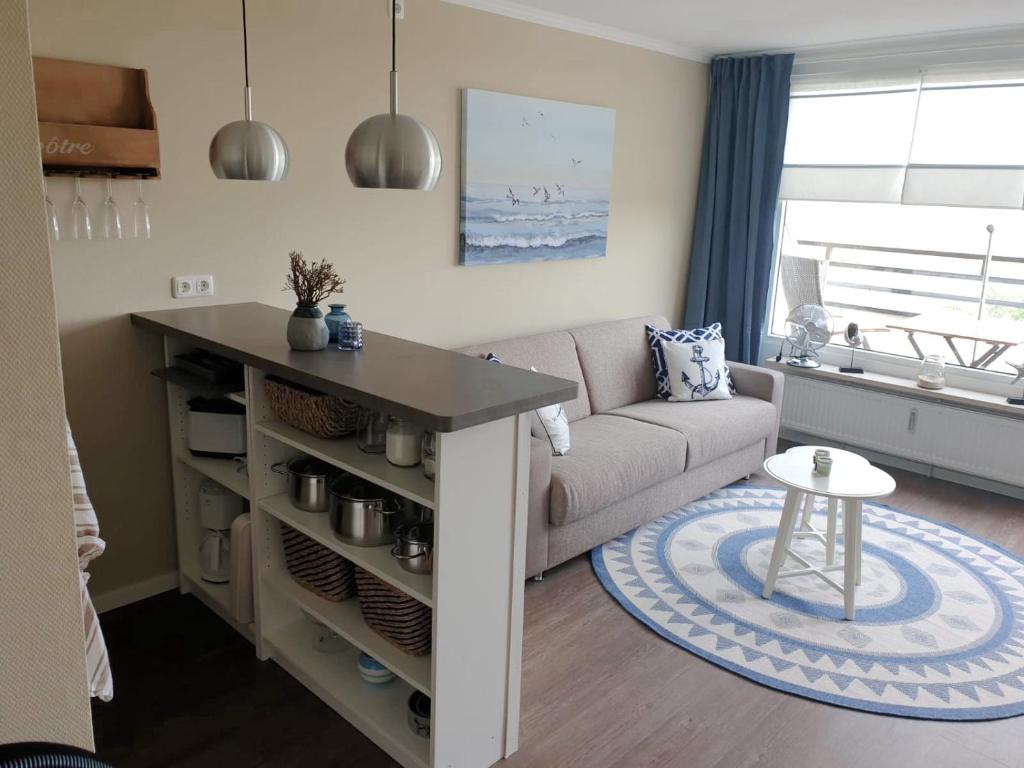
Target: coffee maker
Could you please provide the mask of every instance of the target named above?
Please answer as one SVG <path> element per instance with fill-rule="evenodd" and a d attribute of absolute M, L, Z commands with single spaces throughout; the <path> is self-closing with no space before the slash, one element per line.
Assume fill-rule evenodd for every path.
<path fill-rule="evenodd" d="M 232 523 L 237 516 L 243 513 L 243 499 L 214 481 L 208 480 L 202 483 L 199 492 L 199 516 L 200 524 L 203 529 L 199 550 L 200 575 L 203 580 L 215 583 L 227 583 L 230 579 L 231 561 L 230 531 Z"/>

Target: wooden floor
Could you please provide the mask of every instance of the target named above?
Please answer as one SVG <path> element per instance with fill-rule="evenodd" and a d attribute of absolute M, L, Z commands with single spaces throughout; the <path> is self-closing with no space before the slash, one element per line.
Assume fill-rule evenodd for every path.
<path fill-rule="evenodd" d="M 599 585 L 586 559 L 577 558 L 527 586 L 521 747 L 507 768 L 593 768 L 744 768 L 748 766 L 788 768 L 961 768 L 977 766 L 1024 768 L 1024 718 L 978 723 L 947 723 L 886 717 L 833 707 L 768 689 L 716 667 L 661 639 L 622 610 Z M 251 646 L 190 597 L 170 593 L 102 616 L 115 673 L 116 697 L 112 704 L 93 704 L 98 752 L 118 768 L 186 766 L 355 766 L 373 768 L 395 764 L 273 663 L 256 661 Z M 903 510 L 954 524 L 1024 555 L 1024 504 L 1014 500 L 894 470 L 899 488 L 889 502 Z"/>

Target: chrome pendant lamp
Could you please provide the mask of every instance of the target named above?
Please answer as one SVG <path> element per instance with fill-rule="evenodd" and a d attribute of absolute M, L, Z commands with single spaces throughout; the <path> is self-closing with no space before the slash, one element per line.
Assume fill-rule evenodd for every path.
<path fill-rule="evenodd" d="M 286 178 L 289 166 L 289 150 L 284 140 L 278 132 L 267 124 L 252 120 L 252 98 L 249 80 L 246 9 L 246 0 L 242 0 L 243 44 L 245 79 L 244 119 L 226 124 L 213 137 L 209 150 L 210 165 L 217 178 L 243 180 L 277 181 Z"/>
<path fill-rule="evenodd" d="M 437 139 L 428 127 L 414 118 L 397 112 L 396 21 L 396 0 L 392 0 L 391 26 L 392 62 L 390 77 L 390 112 L 367 118 L 354 130 L 347 143 L 345 157 L 347 171 L 354 186 L 362 188 L 378 188 L 432 190 L 436 184 L 442 169 L 442 158 Z"/>

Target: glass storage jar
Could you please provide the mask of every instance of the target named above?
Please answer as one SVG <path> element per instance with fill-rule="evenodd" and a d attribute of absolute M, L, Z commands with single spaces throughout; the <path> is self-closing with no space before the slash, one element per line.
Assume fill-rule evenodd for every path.
<path fill-rule="evenodd" d="M 945 361 L 942 355 L 935 354 L 926 356 L 921 364 L 918 372 L 917 381 L 918 386 L 922 388 L 934 390 L 942 389 L 946 385 L 945 374 Z"/>
<path fill-rule="evenodd" d="M 357 445 L 363 452 L 371 454 L 380 454 L 386 452 L 386 437 L 389 421 L 388 416 L 383 413 L 371 411 L 363 411 L 357 429 Z"/>
<path fill-rule="evenodd" d="M 388 425 L 386 437 L 386 457 L 389 462 L 398 466 L 410 467 L 419 464 L 421 459 L 421 446 L 423 438 L 423 429 L 412 422 L 392 416 Z"/>

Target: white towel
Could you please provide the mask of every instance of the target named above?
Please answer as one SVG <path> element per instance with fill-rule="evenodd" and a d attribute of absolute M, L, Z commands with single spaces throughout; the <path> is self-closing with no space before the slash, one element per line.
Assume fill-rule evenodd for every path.
<path fill-rule="evenodd" d="M 100 535 L 98 520 L 88 495 L 77 451 L 69 425 L 66 424 L 67 443 L 73 498 L 74 518 L 78 551 L 80 583 L 85 631 L 86 665 L 90 694 L 108 702 L 113 696 L 113 683 L 106 646 L 96 612 L 87 589 L 88 574 L 86 570 L 88 564 L 105 551 L 105 543 Z"/>

